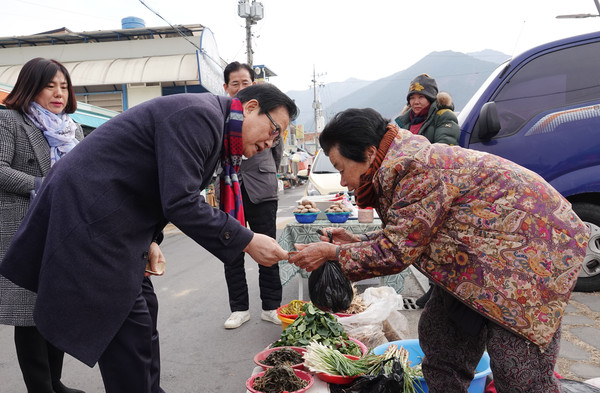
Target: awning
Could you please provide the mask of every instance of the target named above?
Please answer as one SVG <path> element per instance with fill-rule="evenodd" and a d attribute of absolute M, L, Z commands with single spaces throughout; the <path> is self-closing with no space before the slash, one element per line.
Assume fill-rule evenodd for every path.
<path fill-rule="evenodd" d="M 69 72 L 74 86 L 103 85 L 138 83 L 199 81 L 197 57 L 195 53 L 187 54 L 163 56 L 155 56 L 139 58 L 100 60 L 92 60 L 63 63 Z M 22 65 L 0 66 L 0 83 L 11 85 L 15 84 Z"/>
<path fill-rule="evenodd" d="M 73 120 L 78 123 L 92 128 L 96 128 L 101 125 L 108 120 L 115 116 L 119 114 L 119 112 L 114 111 L 88 104 L 77 102 L 77 111 L 70 115 Z"/>

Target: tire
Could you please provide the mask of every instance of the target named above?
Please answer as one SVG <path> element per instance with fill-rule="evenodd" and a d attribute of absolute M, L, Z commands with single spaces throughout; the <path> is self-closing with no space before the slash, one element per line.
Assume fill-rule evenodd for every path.
<path fill-rule="evenodd" d="M 589 226 L 591 232 L 585 259 L 574 290 L 581 292 L 587 292 L 600 291 L 600 206 L 594 204 L 583 202 L 576 202 L 572 204 L 574 212 Z"/>

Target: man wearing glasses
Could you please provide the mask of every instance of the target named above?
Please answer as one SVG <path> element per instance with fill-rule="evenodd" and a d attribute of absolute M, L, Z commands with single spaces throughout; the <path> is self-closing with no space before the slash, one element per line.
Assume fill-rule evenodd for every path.
<path fill-rule="evenodd" d="M 200 194 L 210 183 L 216 166 L 223 165 L 233 177 L 242 155 L 249 158 L 265 150 L 269 151 L 278 135 L 297 116 L 297 108 L 292 100 L 273 85 L 264 84 L 247 87 L 234 98 L 209 94 L 177 94 L 155 98 L 131 108 L 100 126 L 53 166 L 32 203 L 0 266 L 0 274 L 17 284 L 38 294 L 34 312 L 35 325 L 46 340 L 91 367 L 98 363 L 106 393 L 159 393 L 160 358 L 156 323 L 158 304 L 148 274 L 160 274 L 160 266 L 164 259 L 159 247 L 163 227 L 168 221 L 226 264 L 245 251 L 260 265 L 273 266 L 288 255 L 272 237 L 252 232 L 229 214 L 210 206 Z"/>
<path fill-rule="evenodd" d="M 242 161 L 239 175 L 245 220 L 253 232 L 267 235 L 276 239 L 276 217 L 278 205 L 278 183 L 277 172 L 283 153 L 283 143 L 275 142 L 272 148 L 255 155 Z M 224 324 L 225 329 L 233 329 L 237 328 L 250 319 L 248 286 L 244 264 L 245 253 L 241 253 L 228 263 L 224 264 L 225 275 L 228 291 L 231 314 Z M 276 310 L 280 305 L 282 297 L 282 287 L 279 275 L 279 268 L 277 264 L 269 267 L 259 265 L 259 286 L 262 305 L 261 319 L 276 324 L 282 324 L 277 315 Z M 224 70 L 224 89 L 229 96 L 233 97 L 241 90 L 254 84 L 254 72 L 250 65 L 232 61 Z M 281 128 L 268 111 L 264 113 L 272 124 L 273 137 L 280 138 Z"/>

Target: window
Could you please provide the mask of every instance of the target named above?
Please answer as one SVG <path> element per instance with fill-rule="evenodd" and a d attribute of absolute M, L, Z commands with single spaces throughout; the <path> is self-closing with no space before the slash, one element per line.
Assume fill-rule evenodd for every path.
<path fill-rule="evenodd" d="M 600 43 L 593 43 L 559 50 L 539 57 L 528 63 L 506 82 L 494 99 L 502 127 L 497 137 L 505 136 L 514 134 L 533 117 L 540 112 L 545 112 L 555 108 L 561 108 L 600 99 Z"/>

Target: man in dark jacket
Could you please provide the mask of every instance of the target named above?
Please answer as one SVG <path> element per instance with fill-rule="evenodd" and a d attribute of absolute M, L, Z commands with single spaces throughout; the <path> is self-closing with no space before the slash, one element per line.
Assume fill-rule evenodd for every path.
<path fill-rule="evenodd" d="M 158 350 L 152 346 L 153 320 L 147 301 L 154 292 L 144 277 L 147 261 L 151 270 L 157 270 L 161 255 L 153 241 L 159 242 L 161 230 L 169 221 L 222 261 L 230 261 L 244 250 L 259 264 L 271 266 L 288 255 L 271 237 L 251 232 L 229 214 L 211 207 L 201 195 L 220 161 L 237 170 L 242 154 L 249 157 L 270 147 L 297 114 L 294 102 L 274 86 L 264 84 L 247 88 L 235 99 L 207 94 L 183 94 L 160 97 L 131 108 L 98 128 L 52 168 L 32 204 L 0 266 L 0 273 L 18 285 L 38 293 L 34 316 L 39 331 L 49 342 L 90 366 L 99 363 L 107 393 L 160 393 L 157 381 Z M 234 186 L 232 197 L 236 201 L 240 196 Z"/>

